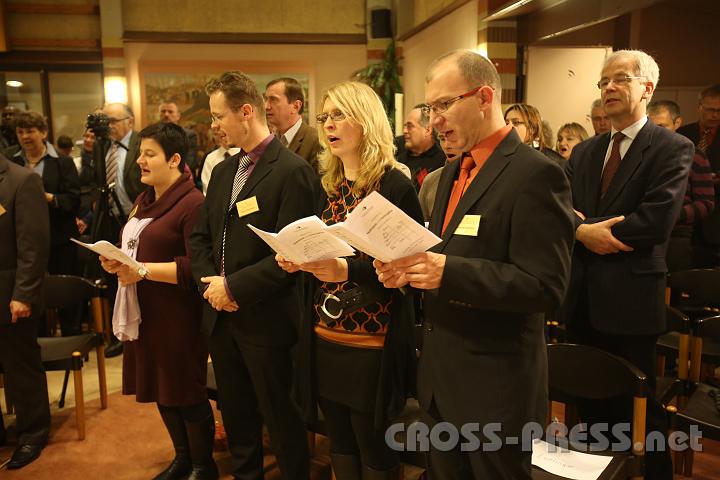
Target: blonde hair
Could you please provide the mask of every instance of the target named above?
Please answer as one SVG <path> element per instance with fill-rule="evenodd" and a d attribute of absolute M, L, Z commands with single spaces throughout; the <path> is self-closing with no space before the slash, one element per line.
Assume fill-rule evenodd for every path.
<path fill-rule="evenodd" d="M 581 125 L 575 122 L 563 124 L 558 130 L 557 133 L 557 142 L 559 142 L 561 133 L 564 131 L 567 131 L 572 134 L 581 139 L 581 141 L 587 140 L 589 137 L 587 132 L 585 128 Z"/>
<path fill-rule="evenodd" d="M 393 168 L 397 165 L 394 156 L 394 139 L 384 107 L 378 95 L 366 84 L 350 81 L 346 81 L 331 86 L 324 93 L 321 100 L 321 109 L 327 99 L 334 103 L 337 109 L 345 115 L 345 121 L 353 122 L 361 127 L 363 132 L 358 150 L 361 161 L 360 170 L 352 188 L 355 196 L 362 197 L 379 187 L 379 183 L 387 168 Z M 331 153 L 323 124 L 317 124 L 318 136 L 323 150 L 318 156 L 322 175 L 321 182 L 326 193 L 331 196 L 338 194 L 340 186 L 346 178 L 341 160 Z"/>

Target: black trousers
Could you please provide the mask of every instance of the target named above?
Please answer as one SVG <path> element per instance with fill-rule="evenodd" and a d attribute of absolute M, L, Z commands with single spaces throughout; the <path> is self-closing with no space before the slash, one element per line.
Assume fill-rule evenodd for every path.
<path fill-rule="evenodd" d="M 433 447 L 430 441 L 430 450 L 428 458 L 428 480 L 531 480 L 531 451 L 523 452 L 521 442 L 520 445 L 503 445 L 498 451 L 483 451 L 482 447 L 476 451 L 462 452 L 459 446 L 449 451 L 442 451 Z M 424 420 L 431 430 L 436 424 L 444 421 L 443 416 L 433 400 L 429 411 L 424 412 Z M 461 425 L 454 425 L 460 431 Z"/>
<path fill-rule="evenodd" d="M 229 319 L 221 315 L 209 340 L 209 347 L 218 388 L 218 405 L 221 411 L 231 453 L 234 478 L 240 480 L 263 480 L 262 426 L 264 421 L 269 433 L 272 448 L 284 479 L 296 479 L 307 480 L 309 476 L 309 456 L 305 426 L 299 409 L 290 396 L 292 373 L 290 348 L 253 345 L 243 341 L 243 335 Z"/>
<path fill-rule="evenodd" d="M 568 325 L 568 333 L 570 342 L 596 347 L 625 359 L 634 365 L 647 375 L 650 394 L 647 400 L 646 435 L 656 430 L 666 436 L 669 424 L 666 412 L 654 395 L 656 387 L 656 349 L 657 335 L 620 335 L 604 333 L 596 330 L 587 322 L 579 322 Z M 619 423 L 632 423 L 632 403 L 626 399 L 615 398 L 601 401 L 588 401 L 578 406 L 581 419 L 589 424 L 596 423 L 607 423 L 611 425 Z M 670 452 L 665 443 L 663 451 L 645 452 L 645 475 L 647 479 L 660 480 L 673 478 Z M 589 376 L 588 381 L 593 381 Z"/>
<path fill-rule="evenodd" d="M 21 319 L 15 324 L 0 324 L 0 363 L 2 364 L 7 391 L 16 411 L 16 429 L 18 437 L 18 445 L 46 445 L 50 427 L 50 413 L 46 378 L 40 355 L 40 348 L 37 342 L 37 318 Z"/>
<path fill-rule="evenodd" d="M 320 397 L 318 401 L 326 422 L 327 431 L 330 442 L 330 449 L 332 453 L 358 456 L 361 460 L 362 464 L 376 471 L 385 471 L 393 469 L 398 463 L 393 451 L 385 444 L 385 431 L 374 429 L 374 412 L 361 412 L 339 403 Z"/>

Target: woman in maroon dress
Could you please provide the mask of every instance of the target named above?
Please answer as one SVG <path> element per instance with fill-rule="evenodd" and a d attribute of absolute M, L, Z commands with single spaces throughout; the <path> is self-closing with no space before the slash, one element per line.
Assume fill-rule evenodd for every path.
<path fill-rule="evenodd" d="M 191 275 L 188 240 L 204 197 L 194 186 L 191 175 L 186 171 L 182 156 L 188 149 L 188 140 L 182 128 L 173 124 L 156 124 L 141 130 L 141 154 L 137 161 L 141 171 L 141 182 L 152 187 L 139 195 L 122 234 L 122 249 L 143 265 L 137 270 L 101 256 L 102 267 L 109 273 L 117 274 L 120 286 L 116 302 L 113 323 L 116 336 L 125 340 L 123 366 L 123 394 L 135 394 L 138 402 L 156 402 L 175 449 L 175 460 L 154 479 L 218 479 L 218 471 L 212 457 L 214 433 L 214 418 L 206 393 L 207 346 L 200 330 L 201 300 Z"/>

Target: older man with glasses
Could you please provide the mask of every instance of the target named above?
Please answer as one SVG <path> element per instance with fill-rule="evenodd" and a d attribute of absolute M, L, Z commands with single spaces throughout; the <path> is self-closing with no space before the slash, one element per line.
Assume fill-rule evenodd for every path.
<path fill-rule="evenodd" d="M 720 201 L 720 135 L 718 135 L 718 126 L 720 126 L 720 84 L 715 84 L 702 90 L 699 95 L 698 109 L 699 121 L 677 128 L 677 133 L 685 136 L 694 143 L 698 152 L 706 157 L 710 162 L 715 190 L 715 205 Z M 720 210 L 716 209 L 706 221 L 702 223 L 696 231 L 693 239 L 694 247 L 694 254 L 693 267 L 698 268 L 710 268 L 720 266 Z"/>
<path fill-rule="evenodd" d="M 611 132 L 596 136 L 576 146 L 566 166 L 566 172 L 571 183 L 575 223 L 575 244 L 570 285 L 564 307 L 564 315 L 571 341 L 602 349 L 626 359 L 645 373 L 652 393 L 655 386 L 655 345 L 659 334 L 665 331 L 666 252 L 670 234 L 681 209 L 693 155 L 693 147 L 690 141 L 648 120 L 646 110 L 659 81 L 659 67 L 652 57 L 639 50 L 619 50 L 606 58 L 598 84 L 604 108 L 611 122 Z M 629 424 L 632 414 L 626 403 L 616 401 L 602 404 L 595 402 L 581 405 L 581 418 L 593 426 Z M 645 477 L 655 479 L 673 479 L 669 451 L 647 451 Z M 651 393 L 648 400 L 647 432 L 665 433 L 667 429 L 665 412 Z"/>

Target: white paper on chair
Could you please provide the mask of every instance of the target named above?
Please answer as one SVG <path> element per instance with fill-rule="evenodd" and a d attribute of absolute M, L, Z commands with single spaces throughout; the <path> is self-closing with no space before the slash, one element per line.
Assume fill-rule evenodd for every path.
<path fill-rule="evenodd" d="M 344 241 L 331 234 L 325 224 L 316 215 L 298 220 L 287 225 L 277 234 L 261 230 L 249 224 L 248 227 L 254 232 L 276 252 L 288 260 L 296 264 L 354 255 L 354 249 Z"/>
<path fill-rule="evenodd" d="M 537 439 L 533 441 L 532 464 L 552 474 L 576 480 L 597 480 L 608 465 L 612 461 L 612 457 L 585 453 L 567 450 Z"/>
<path fill-rule="evenodd" d="M 142 266 L 141 264 L 123 252 L 116 246 L 104 240 L 99 241 L 93 244 L 84 243 L 70 237 L 70 240 L 81 246 L 90 250 L 106 258 L 118 261 L 130 267 L 135 270 L 139 270 Z"/>

